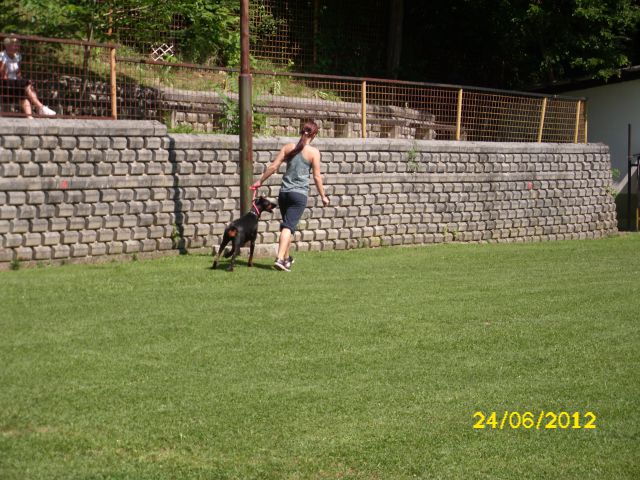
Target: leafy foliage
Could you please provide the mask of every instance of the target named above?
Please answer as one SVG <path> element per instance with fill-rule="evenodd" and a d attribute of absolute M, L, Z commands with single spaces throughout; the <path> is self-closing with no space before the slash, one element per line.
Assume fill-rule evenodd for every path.
<path fill-rule="evenodd" d="M 231 66 L 240 64 L 240 45 L 239 2 L 235 0 L 220 0 L 216 1 L 204 0 L 178 2 L 180 14 L 188 20 L 189 26 L 183 33 L 183 49 L 194 62 L 201 63 L 208 63 Z"/>
<path fill-rule="evenodd" d="M 640 60 L 640 0 L 424 0 L 405 0 L 400 79 L 511 88 L 581 77 L 607 78 L 617 74 L 620 68 Z M 239 2 L 235 0 L 5 0 L 0 11 L 0 31 L 70 38 L 92 38 L 96 40 L 114 40 L 105 32 L 129 32 L 140 43 L 157 43 L 162 34 L 178 18 L 181 27 L 173 32 L 180 44 L 180 59 L 199 63 L 233 66 L 239 63 Z M 317 18 L 317 33 L 314 37 L 316 56 L 315 71 L 344 75 L 385 76 L 389 0 L 321 0 Z M 301 18 L 275 18 L 261 1 L 250 4 L 259 21 L 252 32 L 254 44 L 271 38 L 289 21 L 289 28 Z M 296 0 L 304 3 L 306 15 L 314 11 L 310 0 Z"/>
<path fill-rule="evenodd" d="M 403 58 L 403 78 L 504 87 L 515 87 L 584 76 L 607 78 L 617 73 L 619 68 L 629 65 L 632 52 L 632 39 L 637 34 L 640 22 L 640 6 L 638 0 L 536 0 L 532 1 L 510 0 L 431 0 L 428 7 L 415 0 L 406 0 L 405 31 Z"/>
<path fill-rule="evenodd" d="M 87 32 L 94 25 L 104 23 L 106 11 L 104 4 L 93 1 L 45 0 L 5 0 L 0 11 L 1 31 L 57 37 L 76 38 L 87 38 Z"/>
<path fill-rule="evenodd" d="M 235 135 L 239 134 L 241 126 L 240 119 L 240 106 L 238 100 L 227 95 L 221 90 L 215 89 L 222 100 L 222 113 L 220 133 Z M 257 111 L 258 101 L 258 92 L 254 91 L 252 98 L 252 127 L 254 132 L 264 131 L 266 124 L 266 115 Z"/>
<path fill-rule="evenodd" d="M 5 0 L 5 5 L 0 11 L 0 23 L 2 31 L 57 37 L 106 40 L 114 40 L 106 33 L 111 29 L 115 32 L 127 32 L 134 36 L 137 44 L 150 44 L 157 43 L 162 34 L 175 18 L 180 18 L 185 24 L 176 34 L 180 42 L 183 59 L 200 63 L 234 65 L 239 62 L 239 2 L 231 0 L 28 0 Z"/>

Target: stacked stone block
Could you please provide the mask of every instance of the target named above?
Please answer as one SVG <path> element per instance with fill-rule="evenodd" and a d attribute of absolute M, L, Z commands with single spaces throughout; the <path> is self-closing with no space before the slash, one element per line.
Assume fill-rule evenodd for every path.
<path fill-rule="evenodd" d="M 158 125 L 140 122 L 15 120 L 3 119 L 0 123 L 0 231 L 2 235 L 0 261 L 45 261 L 68 260 L 171 249 L 170 233 L 158 232 L 155 227 L 160 224 L 151 198 L 154 187 L 169 165 L 166 130 Z"/>
<path fill-rule="evenodd" d="M 237 136 L 167 134 L 166 127 L 157 122 L 0 119 L 0 267 L 15 261 L 36 262 L 85 261 L 137 255 L 175 254 L 180 251 L 209 251 L 219 244 L 226 223 L 239 216 L 239 157 Z M 561 239 L 596 238 L 616 232 L 615 205 L 610 193 L 611 175 L 607 146 L 578 144 L 486 143 L 376 139 L 317 139 L 314 143 L 322 152 L 322 170 L 331 205 L 323 209 L 312 185 L 308 206 L 296 234 L 296 248 L 303 250 L 324 250 L 395 245 L 415 245 L 453 241 L 470 242 L 516 242 Z M 255 138 L 253 144 L 255 177 L 266 168 L 289 138 Z M 258 255 L 273 255 L 281 216 L 265 214 L 260 224 Z M 272 199 L 278 198 L 280 171 L 259 192 Z"/>
<path fill-rule="evenodd" d="M 607 147 L 599 145 L 501 144 L 484 143 L 369 141 L 357 144 L 335 140 L 322 149 L 327 187 L 333 206 L 323 210 L 315 202 L 303 221 L 300 247 L 304 249 L 338 249 L 368 246 L 433 243 L 448 241 L 484 241 L 517 242 L 539 240 L 596 238 L 616 231 L 615 206 L 609 191 L 611 177 Z"/>

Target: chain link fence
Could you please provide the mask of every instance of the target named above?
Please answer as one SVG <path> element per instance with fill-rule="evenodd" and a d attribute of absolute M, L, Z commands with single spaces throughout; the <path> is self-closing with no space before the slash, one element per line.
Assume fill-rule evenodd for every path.
<path fill-rule="evenodd" d="M 327 137 L 416 139 L 513 142 L 585 142 L 587 138 L 586 104 L 584 99 L 445 85 L 366 78 L 259 71 L 253 73 L 254 132 L 258 135 L 297 135 L 301 124 L 308 119 L 315 119 L 321 126 L 320 134 Z M 116 45 L 16 35 L 22 43 L 22 76 L 31 79 L 41 100 L 62 117 L 87 118 L 152 119 L 162 121 L 175 131 L 190 132 L 239 133 L 238 72 L 232 69 L 120 56 Z M 2 97 L 1 115 L 21 115 L 20 104 Z"/>
<path fill-rule="evenodd" d="M 39 100 L 51 108 L 60 116 L 79 118 L 98 118 L 111 117 L 115 109 L 116 93 L 114 87 L 116 79 L 115 60 L 116 45 L 30 36 L 12 35 L 19 43 L 20 73 L 22 79 L 30 80 Z M 21 108 L 19 92 L 10 91 L 9 83 L 4 82 L 4 88 L 0 92 L 0 114 L 4 116 L 19 116 L 24 115 Z M 7 34 L 0 34 L 0 42 L 6 38 Z"/>
<path fill-rule="evenodd" d="M 338 64 L 348 64 L 355 55 L 361 61 L 373 52 L 382 51 L 373 62 L 373 71 L 382 69 L 380 56 L 384 56 L 389 6 L 389 0 L 351 0 L 345 3 L 334 0 L 250 0 L 250 53 L 255 60 L 263 61 L 276 68 L 304 72 L 320 69 L 334 71 Z M 150 5 L 144 5 L 132 0 L 123 0 L 108 11 L 107 19 L 99 33 L 102 38 L 109 38 L 128 49 L 127 56 L 153 60 L 173 58 L 184 60 L 185 41 L 189 34 L 190 22 L 183 14 L 177 12 L 170 14 L 165 7 L 161 13 L 152 9 Z M 135 26 L 140 23 L 153 25 L 151 29 L 142 31 Z M 107 0 L 97 0 L 99 4 L 108 4 Z M 349 49 L 344 48 L 345 44 L 351 45 Z"/>

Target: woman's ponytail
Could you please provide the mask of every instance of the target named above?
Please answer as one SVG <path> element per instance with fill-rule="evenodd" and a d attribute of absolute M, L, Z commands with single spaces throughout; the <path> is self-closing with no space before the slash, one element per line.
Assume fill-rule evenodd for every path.
<path fill-rule="evenodd" d="M 306 122 L 303 126 L 301 130 L 301 137 L 294 149 L 284 156 L 284 161 L 288 161 L 296 155 L 303 149 L 305 144 L 304 141 L 306 137 L 311 137 L 315 136 L 318 132 L 318 127 L 315 122 L 310 120 Z"/>

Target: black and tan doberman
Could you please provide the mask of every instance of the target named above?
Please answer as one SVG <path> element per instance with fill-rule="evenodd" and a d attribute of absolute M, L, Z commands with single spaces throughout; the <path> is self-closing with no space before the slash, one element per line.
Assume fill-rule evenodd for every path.
<path fill-rule="evenodd" d="M 240 253 L 240 248 L 250 241 L 250 250 L 248 262 L 250 268 L 253 264 L 253 256 L 258 230 L 258 221 L 262 212 L 272 212 L 277 205 L 262 196 L 253 201 L 251 210 L 240 218 L 232 222 L 225 228 L 222 241 L 213 262 L 212 269 L 216 269 L 218 265 L 220 256 L 222 252 L 229 242 L 233 242 L 231 248 L 224 253 L 225 258 L 232 257 L 227 270 L 233 272 L 236 258 Z"/>

